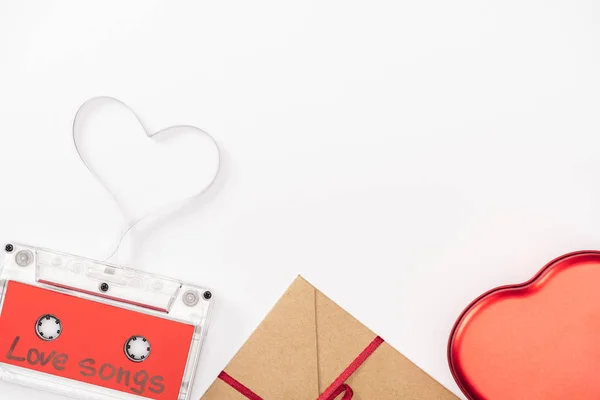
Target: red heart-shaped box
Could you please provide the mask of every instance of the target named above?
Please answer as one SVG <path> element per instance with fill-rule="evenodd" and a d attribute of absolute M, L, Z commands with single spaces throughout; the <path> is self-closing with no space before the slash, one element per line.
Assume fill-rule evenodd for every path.
<path fill-rule="evenodd" d="M 529 281 L 522 284 L 498 287 L 480 296 L 465 309 L 455 324 L 450 337 L 448 349 L 448 358 L 453 377 L 469 400 L 529 400 L 600 399 L 600 251 L 583 251 L 565 255 L 549 263 Z"/>

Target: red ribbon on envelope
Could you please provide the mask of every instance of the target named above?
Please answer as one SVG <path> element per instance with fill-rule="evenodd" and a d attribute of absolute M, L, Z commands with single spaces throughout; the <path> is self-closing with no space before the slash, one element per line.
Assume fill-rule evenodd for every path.
<path fill-rule="evenodd" d="M 375 351 L 384 341 L 381 337 L 377 336 L 353 361 L 338 377 L 316 400 L 334 400 L 343 393 L 344 395 L 341 400 L 351 400 L 353 397 L 353 391 L 350 386 L 344 383 Z M 250 400 L 264 400 L 241 383 L 229 375 L 224 370 L 219 374 L 218 378 L 229 385 Z"/>
<path fill-rule="evenodd" d="M 353 391 L 349 385 L 345 384 L 340 385 L 337 389 L 327 400 L 334 400 L 338 396 L 343 393 L 345 394 L 341 400 L 351 400 L 353 396 Z"/>
<path fill-rule="evenodd" d="M 251 390 L 229 375 L 223 370 L 217 377 L 229 385 L 240 393 L 246 397 L 251 400 L 263 400 L 262 398 L 253 392 Z"/>

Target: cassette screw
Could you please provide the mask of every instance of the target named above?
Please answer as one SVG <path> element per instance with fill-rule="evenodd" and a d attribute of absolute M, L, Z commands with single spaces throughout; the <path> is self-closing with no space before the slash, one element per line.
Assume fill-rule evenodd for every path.
<path fill-rule="evenodd" d="M 18 265 L 22 267 L 28 266 L 33 260 L 33 255 L 31 251 L 27 250 L 22 250 L 17 253 L 15 257 L 15 260 Z"/>
<path fill-rule="evenodd" d="M 11 244 L 7 244 L 5 247 L 5 251 L 9 253 L 10 253 L 14 250 L 14 246 Z"/>
<path fill-rule="evenodd" d="M 99 287 L 100 291 L 105 292 L 107 292 L 108 291 L 110 287 L 109 287 L 108 283 L 101 283 Z"/>
<path fill-rule="evenodd" d="M 209 291 L 207 291 L 203 293 L 203 296 L 205 300 L 210 300 L 212 297 L 212 293 Z"/>

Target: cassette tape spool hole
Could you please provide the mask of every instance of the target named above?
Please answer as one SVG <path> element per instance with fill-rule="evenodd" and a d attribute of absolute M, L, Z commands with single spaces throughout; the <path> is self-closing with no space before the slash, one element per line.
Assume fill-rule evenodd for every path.
<path fill-rule="evenodd" d="M 137 335 L 139 336 L 133 336 L 128 339 L 125 344 L 124 350 L 125 354 L 129 360 L 138 363 L 143 361 L 147 359 L 151 352 L 151 346 L 149 341 L 145 337 Z"/>
<path fill-rule="evenodd" d="M 41 339 L 45 341 L 52 341 L 57 339 L 61 335 L 62 331 L 62 324 L 58 318 L 50 314 L 46 314 L 39 318 L 36 323 L 35 329 L 37 336 Z"/>
<path fill-rule="evenodd" d="M 34 257 L 32 252 L 28 250 L 20 250 L 15 256 L 15 260 L 17 264 L 21 267 L 25 267 L 29 265 L 33 262 L 33 257 Z"/>
<path fill-rule="evenodd" d="M 189 307 L 193 307 L 197 305 L 200 299 L 198 292 L 194 290 L 189 290 L 184 293 L 182 298 L 185 305 Z"/>

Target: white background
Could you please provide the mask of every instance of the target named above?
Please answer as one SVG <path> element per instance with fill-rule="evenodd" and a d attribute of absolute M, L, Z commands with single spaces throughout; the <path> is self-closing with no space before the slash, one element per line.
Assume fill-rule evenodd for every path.
<path fill-rule="evenodd" d="M 201 1 L 5 1 L 0 2 L 0 237 L 97 258 L 102 258 L 122 227 L 120 214 L 100 185 L 92 179 L 74 151 L 70 132 L 73 115 L 83 101 L 97 95 L 112 95 L 133 106 L 151 132 L 176 124 L 193 124 L 213 134 L 222 148 L 222 171 L 214 187 L 200 200 L 133 233 L 136 267 L 163 273 L 212 288 L 218 300 L 193 396 L 197 400 L 298 273 L 306 278 L 454 392 L 458 392 L 446 364 L 446 341 L 456 316 L 475 296 L 496 285 L 526 280 L 553 257 L 572 250 L 600 246 L 600 73 L 600 4 L 594 1 L 474 0 L 443 1 L 241 0 Z M 58 399 L 62 397 L 1 383 L 2 399 Z M 172 171 L 172 179 L 185 182 L 186 171 Z"/>

